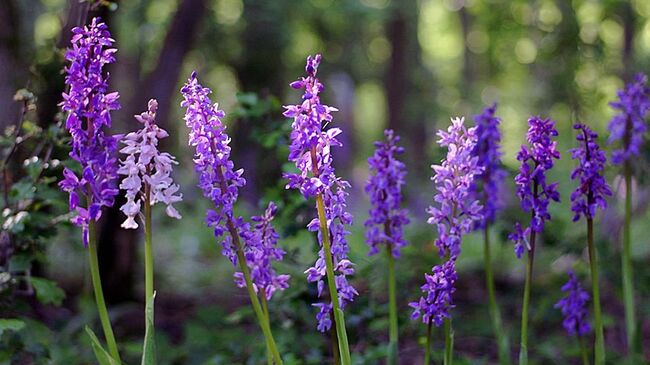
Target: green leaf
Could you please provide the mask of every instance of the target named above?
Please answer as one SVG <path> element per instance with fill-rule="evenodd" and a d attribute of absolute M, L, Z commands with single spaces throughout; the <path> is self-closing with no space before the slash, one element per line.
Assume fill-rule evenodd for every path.
<path fill-rule="evenodd" d="M 0 337 L 6 331 L 11 331 L 15 332 L 19 331 L 25 327 L 25 323 L 21 320 L 17 319 L 0 319 Z"/>
<path fill-rule="evenodd" d="M 53 304 L 59 306 L 65 297 L 65 293 L 55 282 L 43 278 L 31 277 L 30 281 L 36 291 L 36 295 L 39 302 L 43 304 Z"/>
<path fill-rule="evenodd" d="M 99 365 L 120 365 L 118 361 L 112 358 L 108 353 L 103 347 L 98 339 L 92 330 L 86 325 L 85 329 L 92 342 L 91 343 L 95 356 L 99 363 Z"/>
<path fill-rule="evenodd" d="M 32 262 L 34 258 L 30 255 L 25 253 L 19 253 L 14 255 L 10 258 L 8 267 L 8 271 L 13 272 L 24 272 L 31 268 Z"/>
<path fill-rule="evenodd" d="M 143 346 L 142 365 L 154 365 L 156 362 L 156 356 L 154 328 L 154 304 L 156 293 L 155 290 L 151 298 L 147 298 L 147 301 L 145 309 L 145 321 L 146 319 L 145 327 L 146 325 L 144 342 Z"/>

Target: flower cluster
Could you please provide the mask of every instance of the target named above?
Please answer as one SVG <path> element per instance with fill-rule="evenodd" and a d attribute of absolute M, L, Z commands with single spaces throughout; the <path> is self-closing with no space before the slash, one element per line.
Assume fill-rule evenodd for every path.
<path fill-rule="evenodd" d="M 194 158 L 195 170 L 199 176 L 199 184 L 204 196 L 212 201 L 215 209 L 209 209 L 206 214 L 206 223 L 214 229 L 215 237 L 220 238 L 224 236 L 222 243 L 223 249 L 222 253 L 236 266 L 237 258 L 231 235 L 224 235 L 227 230 L 239 235 L 245 225 L 243 218 L 234 216 L 233 207 L 238 197 L 238 191 L 246 182 L 242 175 L 244 169 L 234 170 L 234 164 L 230 159 L 230 139 L 221 120 L 226 114 L 218 108 L 218 104 L 212 104 L 209 95 L 212 90 L 199 84 L 194 71 L 181 90 L 184 99 L 181 103 L 181 107 L 187 108 L 184 118 L 186 125 L 190 128 L 189 139 L 189 144 L 195 147 L 195 153 Z"/>
<path fill-rule="evenodd" d="M 435 243 L 441 257 L 446 257 L 447 261 L 443 265 L 432 267 L 433 275 L 425 274 L 426 284 L 421 287 L 425 294 L 417 301 L 409 304 L 414 310 L 411 318 L 416 319 L 421 316 L 424 323 L 434 323 L 437 327 L 442 323 L 443 319 L 449 317 L 449 311 L 452 307 L 452 296 L 456 279 L 455 262 L 460 252 L 460 247 L 463 235 L 471 231 L 474 225 L 484 219 L 481 205 L 471 192 L 475 178 L 483 172 L 483 167 L 478 165 L 478 157 L 473 154 L 477 143 L 476 127 L 468 128 L 464 127 L 464 118 L 455 118 L 447 131 L 439 130 L 437 134 L 439 138 L 438 144 L 449 149 L 441 165 L 431 165 L 435 173 L 433 179 L 437 192 L 434 198 L 439 207 L 429 207 L 428 211 L 431 215 L 428 222 L 437 226 L 438 236 Z"/>
<path fill-rule="evenodd" d="M 569 270 L 569 281 L 560 289 L 568 295 L 555 303 L 555 307 L 560 309 L 564 317 L 563 326 L 570 336 L 576 335 L 583 336 L 589 333 L 591 329 L 588 319 L 587 303 L 590 298 L 589 294 L 584 290 L 573 272 Z"/>
<path fill-rule="evenodd" d="M 298 173 L 288 173 L 283 176 L 288 180 L 287 188 L 298 189 L 306 199 L 319 195 L 323 198 L 325 212 L 331 244 L 331 250 L 336 277 L 335 282 L 340 304 L 342 308 L 359 293 L 349 284 L 346 276 L 354 273 L 353 264 L 346 258 L 349 250 L 346 237 L 349 233 L 346 226 L 352 224 L 352 217 L 346 210 L 346 198 L 348 194 L 345 190 L 349 187 L 349 183 L 337 177 L 332 165 L 331 146 L 342 146 L 336 138 L 342 131 L 338 128 L 323 129 L 333 118 L 331 114 L 336 108 L 321 104 L 319 94 L 324 88 L 316 76 L 321 59 L 320 55 L 308 56 L 305 70 L 308 75 L 290 84 L 291 88 L 304 90 L 301 104 L 285 106 L 284 116 L 293 118 L 289 160 L 294 162 L 299 171 Z M 325 287 L 324 279 L 326 275 L 325 256 L 322 246 L 323 238 L 319 228 L 319 218 L 314 218 L 308 225 L 309 231 L 317 231 L 320 244 L 319 257 L 314 266 L 305 271 L 309 282 L 317 282 L 318 295 L 321 296 Z M 317 318 L 319 331 L 325 331 L 332 327 L 329 312 L 325 313 L 328 308 L 331 312 L 331 304 L 321 303 L 314 305 L 320 309 Z"/>
<path fill-rule="evenodd" d="M 517 157 L 521 164 L 518 175 L 514 178 L 517 188 L 517 195 L 521 201 L 521 205 L 524 210 L 533 213 L 529 228 L 538 233 L 542 231 L 546 220 L 551 219 L 548 209 L 550 201 L 559 201 L 559 193 L 557 189 L 557 183 L 547 183 L 546 172 L 554 166 L 554 159 L 559 159 L 560 155 L 557 149 L 557 142 L 551 139 L 558 135 L 554 122 L 550 119 L 543 119 L 536 117 L 532 117 L 528 120 L 529 126 L 527 134 L 527 141 L 529 145 L 522 145 Z M 526 245 L 529 250 L 527 243 L 519 239 L 520 235 L 514 233 L 511 237 L 515 241 L 515 251 L 519 259 L 523 253 L 522 243 Z M 530 232 L 527 227 L 526 232 Z"/>
<path fill-rule="evenodd" d="M 631 83 L 617 93 L 619 100 L 609 104 L 614 108 L 620 112 L 613 117 L 608 127 L 610 134 L 609 143 L 616 141 L 622 140 L 623 144 L 622 148 L 615 150 L 612 154 L 612 162 L 616 164 L 620 164 L 639 154 L 647 128 L 645 117 L 650 110 L 650 88 L 647 84 L 647 77 L 642 74 L 638 74 Z"/>
<path fill-rule="evenodd" d="M 504 180 L 507 174 L 502 165 L 500 148 L 501 136 L 499 129 L 500 119 L 495 115 L 496 111 L 496 102 L 490 106 L 484 109 L 483 113 L 474 117 L 476 125 L 477 142 L 473 152 L 478 158 L 478 165 L 483 168 L 483 172 L 476 177 L 473 189 L 484 204 L 484 219 L 479 222 L 478 227 L 484 227 L 486 223 L 493 222 L 497 211 L 503 208 L 504 204 L 501 193 Z"/>
<path fill-rule="evenodd" d="M 366 242 L 370 247 L 369 255 L 375 254 L 379 251 L 378 246 L 382 244 L 388 245 L 394 257 L 399 257 L 401 248 L 407 244 L 403 234 L 403 226 L 409 223 L 406 209 L 399 208 L 402 198 L 401 188 L 405 183 L 406 168 L 404 164 L 395 157 L 404 152 L 404 148 L 397 146 L 400 136 L 395 136 L 393 130 L 385 130 L 385 141 L 379 141 L 375 142 L 376 149 L 374 155 L 368 159 L 369 166 L 371 174 L 364 190 L 369 194 L 372 207 L 370 211 L 370 218 L 365 222 L 366 232 Z"/>
<path fill-rule="evenodd" d="M 452 295 L 455 291 L 454 285 L 457 279 L 454 260 L 448 260 L 443 264 L 432 267 L 432 274 L 425 274 L 425 279 L 426 283 L 420 288 L 424 294 L 418 301 L 409 303 L 409 306 L 414 309 L 411 318 L 416 319 L 421 318 L 424 324 L 433 323 L 438 327 L 442 324 L 444 319 L 450 317 L 449 310 L 453 308 Z"/>
<path fill-rule="evenodd" d="M 182 218 L 172 204 L 182 200 L 182 194 L 177 194 L 180 185 L 174 184 L 171 177 L 172 165 L 177 163 L 174 157 L 166 152 L 160 152 L 157 147 L 159 139 L 167 137 L 168 133 L 163 129 L 158 127 L 155 122 L 155 118 L 158 105 L 156 99 L 151 99 L 148 104 L 148 110 L 134 117 L 144 126 L 140 130 L 127 134 L 122 141 L 126 146 L 119 151 L 128 156 L 122 161 L 118 173 L 126 176 L 120 184 L 120 188 L 126 191 L 127 202 L 120 209 L 127 217 L 121 226 L 128 229 L 134 229 L 138 227 L 135 218 L 140 212 L 141 198 L 148 190 L 149 196 L 145 201 L 152 205 L 160 201 L 167 205 L 166 210 L 167 215 L 177 219 Z"/>
<path fill-rule="evenodd" d="M 88 244 L 88 225 L 91 220 L 97 221 L 101 215 L 101 207 L 111 207 L 118 192 L 116 185 L 118 162 L 116 157 L 118 136 L 107 135 L 103 130 L 112 126 L 110 112 L 120 108 L 118 92 L 108 93 L 108 74 L 103 71 L 104 66 L 115 61 L 114 54 L 117 49 L 111 48 L 114 41 L 111 37 L 107 27 L 99 18 L 94 18 L 88 26 L 73 28 L 72 47 L 66 52 L 65 57 L 70 63 L 65 69 L 66 76 L 65 81 L 70 90 L 63 94 L 62 109 L 67 112 L 66 127 L 71 135 L 71 150 L 70 157 L 81 165 L 81 174 L 77 175 L 72 170 L 65 168 L 63 173 L 64 179 L 59 184 L 63 191 L 68 192 L 70 209 L 78 213 L 72 220 L 74 224 L 82 227 L 84 245 Z M 86 207 L 80 206 L 80 194 L 88 199 Z"/>
<path fill-rule="evenodd" d="M 597 142 L 598 135 L 584 124 L 575 124 L 574 129 L 580 131 L 576 138 L 580 146 L 571 150 L 572 158 L 579 160 L 579 164 L 573 171 L 571 175 L 571 179 L 579 178 L 580 184 L 571 195 L 572 206 L 572 210 L 575 214 L 573 220 L 577 222 L 582 214 L 587 218 L 594 218 L 597 208 L 605 209 L 607 205 L 605 197 L 613 195 L 611 189 L 603 175 L 606 162 L 606 155 L 600 148 Z"/>
<path fill-rule="evenodd" d="M 483 220 L 482 206 L 470 191 L 476 177 L 483 173 L 483 167 L 479 165 L 477 156 L 473 154 L 477 141 L 477 132 L 476 127 L 468 128 L 464 127 L 464 118 L 455 118 L 447 131 L 439 130 L 437 134 L 439 138 L 438 142 L 440 146 L 449 148 L 447 154 L 441 165 L 431 165 L 435 173 L 433 179 L 437 193 L 433 198 L 437 205 L 429 207 L 427 211 L 431 216 L 427 223 L 437 225 L 438 235 L 435 244 L 441 257 L 447 256 L 452 259 L 456 258 L 460 252 L 460 246 L 462 235 L 471 231 L 475 223 Z"/>
<path fill-rule="evenodd" d="M 267 300 L 271 299 L 275 291 L 279 290 L 283 290 L 288 287 L 289 275 L 278 275 L 272 267 L 272 261 L 281 261 L 286 253 L 281 248 L 277 247 L 277 243 L 279 236 L 273 227 L 272 222 L 277 212 L 277 206 L 271 201 L 263 215 L 252 217 L 252 221 L 255 223 L 252 229 L 246 229 L 242 234 L 246 243 L 246 250 L 245 255 L 248 267 L 250 268 L 251 277 L 255 291 L 262 293 Z M 238 271 L 235 275 L 235 281 L 239 287 L 244 288 L 246 284 L 242 273 Z"/>

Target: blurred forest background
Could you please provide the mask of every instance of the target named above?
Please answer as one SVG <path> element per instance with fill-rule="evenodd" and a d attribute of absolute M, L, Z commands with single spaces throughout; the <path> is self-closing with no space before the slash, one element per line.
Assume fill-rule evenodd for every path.
<path fill-rule="evenodd" d="M 422 275 L 439 261 L 432 244 L 436 233 L 426 222 L 425 208 L 432 203 L 431 165 L 443 156 L 434 141 L 436 128 L 446 128 L 451 116 L 471 117 L 496 100 L 502 121 L 504 162 L 514 177 L 517 151 L 524 138 L 529 114 L 557 120 L 562 158 L 550 177 L 561 184 L 562 203 L 551 206 L 552 219 L 542 237 L 533 289 L 531 356 L 535 364 L 579 363 L 579 343 L 563 335 L 560 312 L 553 307 L 570 266 L 586 279 L 585 225 L 572 223 L 568 196 L 575 186 L 568 176 L 574 165 L 566 151 L 574 145 L 573 122 L 584 121 L 605 137 L 612 111 L 608 104 L 633 73 L 650 71 L 650 1 L 590 0 L 303 0 L 162 0 L 120 1 L 92 9 L 77 0 L 1 0 L 0 11 L 0 126 L 14 126 L 24 113 L 33 128 L 58 134 L 65 48 L 69 45 L 71 28 L 96 15 L 108 23 L 118 49 L 116 63 L 109 66 L 112 90 L 120 91 L 122 108 L 113 114 L 115 134 L 136 129 L 132 115 L 145 110 L 147 99 L 159 99 L 158 123 L 172 134 L 165 144 L 181 161 L 174 174 L 184 194 L 181 222 L 155 216 L 156 320 L 160 364 L 258 364 L 264 362 L 264 347 L 245 293 L 233 285 L 231 264 L 220 255 L 220 248 L 203 219 L 207 204 L 197 187 L 180 106 L 179 88 L 194 69 L 225 111 L 236 165 L 245 168 L 246 185 L 238 207 L 244 215 L 258 214 L 270 199 L 280 204 L 280 245 L 289 252 L 278 271 L 291 273 L 291 288 L 270 302 L 276 337 L 287 364 L 331 364 L 329 337 L 316 332 L 312 299 L 317 295 L 302 273 L 316 258 L 316 240 L 304 227 L 315 212 L 298 194 L 285 191 L 281 173 L 285 168 L 290 124 L 281 114 L 281 105 L 295 103 L 300 96 L 287 85 L 302 74 L 306 55 L 322 52 L 321 78 L 326 87 L 324 103 L 338 107 L 334 123 L 343 129 L 344 147 L 335 152 L 337 172 L 352 183 L 350 206 L 355 219 L 351 241 L 351 260 L 358 265 L 354 283 L 361 295 L 346 311 L 354 361 L 358 364 L 380 364 L 385 354 L 387 320 L 384 257 L 368 257 L 361 224 L 367 218 L 368 202 L 363 192 L 373 140 L 380 139 L 384 128 L 393 128 L 402 138 L 409 175 L 405 194 L 412 221 L 407 233 L 410 244 L 397 264 L 402 364 L 420 364 L 425 327 L 409 320 L 408 302 L 418 298 Z M 66 223 L 67 200 L 50 181 L 45 211 L 5 229 L 19 235 L 38 222 L 46 232 L 20 247 L 12 247 L 4 232 L 0 252 L 0 317 L 21 317 L 26 325 L 19 331 L 0 334 L 0 362 L 23 364 L 89 364 L 94 358 L 82 327 L 96 319 L 80 231 Z M 121 230 L 120 202 L 103 216 L 99 251 L 105 294 L 128 363 L 137 362 L 144 325 L 141 232 Z M 496 362 L 496 347 L 487 311 L 480 237 L 471 235 L 464 242 L 454 314 L 458 363 L 486 364 Z M 620 197 L 615 195 L 597 227 L 597 244 L 601 253 L 606 339 L 613 360 L 625 352 L 619 257 Z M 495 263 L 498 294 L 515 357 L 524 267 L 505 238 L 521 211 L 512 193 L 508 207 L 495 228 Z M 633 242 L 638 308 L 646 359 L 650 359 L 650 260 L 648 163 L 639 162 Z M 65 148 L 59 145 L 51 148 L 52 159 L 65 160 Z M 607 172 L 615 191 L 620 191 L 616 167 Z M 30 191 L 12 191 L 9 199 L 5 188 L 5 205 Z M 11 170 L 15 178 L 22 174 L 20 163 Z M 436 344 L 435 356 L 440 356 L 441 341 Z M 14 102 L 15 90 L 25 89 Z"/>

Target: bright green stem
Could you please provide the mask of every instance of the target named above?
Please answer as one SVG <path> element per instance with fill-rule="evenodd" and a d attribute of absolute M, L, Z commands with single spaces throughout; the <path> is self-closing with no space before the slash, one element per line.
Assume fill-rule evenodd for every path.
<path fill-rule="evenodd" d="M 528 318 L 530 295 L 533 271 L 533 267 L 535 248 L 535 242 L 536 236 L 535 232 L 531 228 L 530 239 L 530 250 L 528 250 L 528 257 L 526 271 L 523 302 L 521 325 L 521 336 L 520 343 L 519 364 L 522 365 L 528 365 L 528 350 L 527 346 L 528 340 Z"/>
<path fill-rule="evenodd" d="M 267 300 L 265 291 L 263 289 L 263 291 L 260 296 L 262 308 L 265 316 L 269 321 L 269 327 L 270 325 L 270 319 Z M 269 365 L 273 365 L 273 357 L 269 346 L 268 341 L 266 341 L 267 345 L 266 358 L 267 356 L 267 364 Z"/>
<path fill-rule="evenodd" d="M 149 301 L 153 300 L 154 292 L 154 278 L 153 259 L 152 236 L 152 209 L 149 197 L 150 197 L 150 187 L 148 183 L 145 186 L 144 213 L 144 220 L 145 242 L 144 248 L 145 264 L 145 303 L 149 303 Z M 151 328 L 148 329 L 152 335 L 151 336 L 151 341 L 155 341 L 154 331 L 153 323 L 151 323 Z M 155 364 L 155 351 L 154 349 L 153 358 Z M 155 342 L 154 343 L 152 348 L 155 349 Z M 147 321 L 147 326 L 149 326 L 149 321 Z M 145 319 L 146 317 L 146 311 L 145 313 Z"/>
<path fill-rule="evenodd" d="M 226 221 L 226 224 L 235 246 L 239 265 L 244 277 L 248 294 L 259 324 L 263 332 L 268 347 L 271 352 L 276 365 L 281 365 L 282 361 L 271 332 L 269 321 L 261 306 L 257 295 L 254 291 L 249 269 L 246 263 L 246 260 L 237 230 L 230 218 Z"/>
<path fill-rule="evenodd" d="M 425 349 L 424 360 L 424 365 L 429 365 L 430 363 L 430 350 L 431 346 L 432 330 L 432 319 L 430 319 L 428 323 L 427 329 L 427 333 Z"/>
<path fill-rule="evenodd" d="M 583 364 L 584 365 L 590 365 L 590 363 L 587 349 L 584 338 L 580 337 L 579 338 L 581 352 L 581 356 Z"/>
<path fill-rule="evenodd" d="M 493 277 L 491 253 L 490 248 L 489 225 L 486 221 L 484 229 L 484 259 L 486 280 L 486 284 L 488 292 L 489 305 L 489 309 L 494 331 L 498 346 L 499 356 L 499 363 L 502 365 L 506 365 L 510 364 L 508 340 L 506 335 L 503 329 L 500 310 L 496 300 L 495 289 L 495 285 Z"/>
<path fill-rule="evenodd" d="M 633 275 L 631 259 L 631 233 L 630 228 L 631 224 L 632 202 L 631 170 L 628 162 L 624 164 L 625 188 L 625 212 L 623 232 L 622 270 L 622 280 L 626 328 L 628 356 L 633 354 L 636 341 L 636 325 L 637 327 L 635 312 Z"/>
<path fill-rule="evenodd" d="M 594 345 L 595 361 L 596 365 L 605 365 L 605 353 L 603 327 L 601 309 L 599 289 L 599 273 L 597 252 L 593 240 L 593 218 L 587 218 L 587 229 L 588 235 L 587 239 L 588 243 L 588 250 L 590 262 L 592 287 L 592 294 L 594 309 L 595 331 L 595 347 Z"/>
<path fill-rule="evenodd" d="M 351 365 L 351 359 L 345 326 L 344 316 L 339 306 L 338 293 L 336 287 L 334 270 L 333 269 L 333 259 L 330 246 L 329 231 L 327 224 L 323 199 L 321 194 L 317 194 L 316 198 L 323 248 L 325 254 L 326 272 L 329 291 L 333 309 L 338 342 L 341 360 L 341 365 Z M 312 161 L 317 160 L 313 157 Z"/>
<path fill-rule="evenodd" d="M 444 324 L 445 349 L 443 365 L 453 365 L 453 352 L 454 334 L 452 326 L 452 321 L 450 317 L 445 319 Z"/>
<path fill-rule="evenodd" d="M 92 281 L 97 308 L 100 320 L 111 357 L 120 363 L 121 362 L 116 341 L 115 340 L 103 294 L 98 262 L 97 251 L 95 227 L 94 221 L 90 220 L 88 230 L 88 255 Z"/>
<path fill-rule="evenodd" d="M 388 358 L 387 365 L 397 365 L 398 353 L 398 320 L 397 315 L 396 292 L 395 264 L 395 260 L 392 254 L 392 250 L 390 245 L 387 245 L 386 248 L 388 264 L 388 276 L 389 298 L 389 339 Z"/>
<path fill-rule="evenodd" d="M 338 338 L 336 326 L 336 323 L 330 330 L 330 340 L 332 348 L 332 356 L 334 364 L 335 365 L 341 365 L 341 357 L 337 338 Z"/>

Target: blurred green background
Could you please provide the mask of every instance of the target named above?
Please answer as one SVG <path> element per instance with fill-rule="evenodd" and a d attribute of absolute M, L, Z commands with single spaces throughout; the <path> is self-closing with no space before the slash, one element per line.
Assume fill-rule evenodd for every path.
<path fill-rule="evenodd" d="M 552 221 L 547 225 L 537 259 L 532 302 L 531 362 L 537 364 L 579 364 L 579 342 L 564 335 L 559 311 L 553 308 L 570 267 L 587 283 L 587 267 L 584 223 L 572 223 L 568 196 L 575 186 L 568 176 L 574 165 L 567 152 L 575 138 L 571 125 L 577 121 L 587 122 L 606 142 L 606 126 L 613 113 L 608 103 L 635 73 L 650 71 L 650 1 L 590 0 L 403 0 L 273 0 L 163 0 L 119 1 L 92 7 L 76 0 L 3 0 L 0 6 L 0 126 L 14 126 L 22 108 L 12 99 L 16 89 L 29 88 L 38 98 L 25 116 L 37 127 L 45 130 L 62 119 L 57 106 L 64 88 L 62 66 L 71 28 L 94 16 L 102 16 L 116 41 L 117 63 L 110 65 L 111 89 L 121 92 L 122 109 L 113 114 L 115 133 L 130 131 L 138 126 L 131 116 L 144 110 L 149 97 L 159 99 L 159 123 L 172 134 L 165 144 L 181 161 L 174 174 L 184 193 L 180 221 L 171 221 L 155 208 L 156 314 L 160 364 L 263 364 L 264 347 L 244 292 L 233 285 L 232 269 L 202 219 L 208 204 L 197 189 L 178 90 L 193 69 L 225 111 L 236 164 L 244 169 L 248 185 L 242 190 L 238 209 L 245 215 L 258 214 L 269 200 L 277 201 L 281 210 L 278 226 L 288 256 L 278 269 L 292 275 L 291 288 L 271 301 L 274 331 L 287 364 L 331 364 L 329 336 L 316 332 L 312 303 L 316 294 L 302 273 L 316 257 L 316 240 L 303 228 L 315 212 L 299 195 L 284 190 L 281 172 L 285 169 L 290 122 L 281 117 L 281 104 L 296 103 L 300 96 L 287 85 L 302 74 L 306 55 L 322 52 L 323 60 L 319 75 L 326 88 L 322 101 L 339 109 L 334 124 L 344 130 L 343 142 L 335 157 L 338 174 L 351 181 L 350 208 L 355 217 L 350 257 L 358 265 L 354 283 L 361 295 L 346 311 L 355 364 L 382 364 L 388 335 L 384 257 L 368 257 L 363 238 L 363 222 L 367 217 L 368 201 L 363 192 L 372 144 L 389 127 L 401 135 L 409 174 L 405 194 L 412 221 L 406 233 L 410 243 L 398 265 L 401 364 L 421 364 L 425 326 L 411 320 L 407 303 L 417 298 L 424 273 L 439 261 L 432 244 L 436 233 L 426 222 L 425 208 L 432 203 L 431 165 L 444 156 L 435 143 L 435 130 L 446 127 L 451 116 L 471 117 L 496 100 L 502 122 L 504 163 L 514 177 L 517 167 L 515 156 L 526 132 L 528 115 L 551 117 L 558 123 L 560 159 L 550 178 L 561 183 L 562 203 L 551 205 Z M 0 252 L 0 317 L 21 317 L 26 325 L 18 331 L 0 331 L 0 362 L 14 364 L 89 364 L 94 360 L 82 326 L 96 321 L 80 231 L 58 220 L 50 236 L 23 248 L 4 247 Z M 136 363 L 144 330 L 141 233 L 119 230 L 122 217 L 117 208 L 105 212 L 101 229 L 100 256 L 105 290 L 119 339 L 129 363 Z M 490 364 L 496 362 L 496 346 L 489 321 L 483 273 L 482 240 L 471 234 L 463 243 L 454 321 L 458 364 Z M 617 364 L 625 349 L 620 286 L 620 180 L 616 166 L 608 168 L 608 179 L 617 193 L 597 225 L 597 244 L 602 256 L 603 301 L 609 358 Z M 506 236 L 522 213 L 513 194 L 494 231 L 497 290 L 515 359 L 524 265 L 516 260 Z M 641 334 L 647 362 L 650 357 L 650 260 L 648 164 L 649 148 L 636 166 L 635 215 L 632 238 Z M 50 279 L 64 290 L 49 292 L 55 298 L 44 305 L 21 280 L 32 275 Z M 49 216 L 65 214 L 66 200 L 49 181 L 49 199 L 60 201 L 47 209 Z M 443 346 L 439 330 L 434 359 L 440 359 Z M 62 161 L 67 155 L 60 145 L 53 152 Z M 17 256 L 31 265 L 16 266 Z"/>

